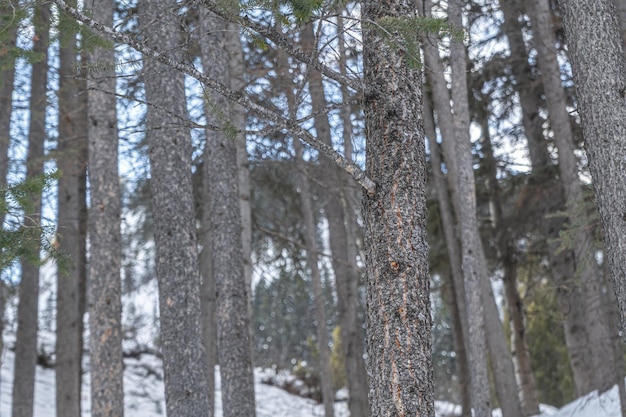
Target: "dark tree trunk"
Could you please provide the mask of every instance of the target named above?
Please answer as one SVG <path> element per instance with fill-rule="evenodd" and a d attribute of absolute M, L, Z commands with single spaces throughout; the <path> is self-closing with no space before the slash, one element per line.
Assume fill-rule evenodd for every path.
<path fill-rule="evenodd" d="M 58 182 L 58 210 L 57 237 L 61 251 L 69 257 L 70 263 L 66 269 L 57 270 L 56 363 L 55 369 L 56 381 L 56 408 L 58 416 L 81 417 L 81 385 L 83 340 L 82 290 L 85 263 L 82 245 L 85 237 L 82 232 L 81 223 L 83 215 L 84 194 L 80 191 L 87 163 L 85 156 L 87 145 L 87 99 L 86 86 L 76 72 L 77 57 L 76 34 L 70 31 L 63 36 L 60 57 L 58 102 L 59 110 L 59 136 L 57 150 L 57 168 L 61 171 L 62 175 Z"/>
<path fill-rule="evenodd" d="M 223 412 L 225 417 L 254 416 L 255 410 L 253 373 L 251 359 L 249 303 L 248 302 L 250 288 L 246 284 L 242 243 L 241 207 L 238 186 L 237 151 L 234 137 L 228 137 L 228 125 L 231 115 L 231 107 L 225 97 L 212 93 L 208 99 L 212 105 L 207 106 L 207 118 L 222 127 L 223 131 L 211 132 L 207 136 L 204 169 L 204 185 L 209 196 L 209 205 L 205 208 L 209 214 L 213 274 L 217 291 L 217 338 L 220 369 Z M 203 35 L 201 42 L 203 71 L 226 85 L 230 82 L 230 69 L 228 61 L 227 38 L 228 24 L 208 11 L 202 15 L 201 28 Z"/>
<path fill-rule="evenodd" d="M 201 282 L 199 270 L 191 171 L 191 160 L 192 150 L 190 133 L 187 128 L 179 126 L 171 115 L 186 116 L 186 102 L 184 86 L 184 75 L 174 69 L 144 56 L 144 79 L 148 106 L 147 129 L 151 177 L 150 185 L 156 252 L 156 270 L 159 287 L 159 301 L 166 404 L 167 415 L 181 417 L 193 417 L 211 415 L 207 382 L 207 361 L 202 345 L 200 292 Z M 173 59 L 180 60 L 180 46 L 182 41 L 174 9 L 178 6 L 175 0 L 162 1 L 146 0 L 139 3 L 140 27 L 147 45 L 158 50 L 174 54 Z"/>
<path fill-rule="evenodd" d="M 366 154 L 367 175 L 376 183 L 375 193 L 364 195 L 363 212 L 365 235 L 367 282 L 367 341 L 370 412 L 371 416 L 434 416 L 433 379 L 431 349 L 431 331 L 432 323 L 430 313 L 425 191 L 426 183 L 423 127 L 421 117 L 422 87 L 420 72 L 408 64 L 405 53 L 400 52 L 404 44 L 402 36 L 397 34 L 388 39 L 377 27 L 381 19 L 409 18 L 416 17 L 413 2 L 401 0 L 383 1 L 366 0 L 362 3 L 364 23 L 363 33 L 364 55 L 364 108 L 367 143 Z"/>
<path fill-rule="evenodd" d="M 89 320 L 90 338 L 91 412 L 93 417 L 123 416 L 123 367 L 121 321 L 121 222 L 120 218 L 121 196 L 118 169 L 118 142 L 116 108 L 114 71 L 110 69 L 115 60 L 113 48 L 96 48 L 89 54 L 88 61 L 108 69 L 89 73 L 88 115 L 90 204 L 89 223 L 90 256 L 89 261 Z M 95 19 L 110 26 L 113 21 L 113 1 L 94 2 L 92 12 Z"/>
<path fill-rule="evenodd" d="M 39 285 L 39 264 L 31 260 L 21 259 L 21 280 L 19 286 L 19 301 L 17 315 L 17 331 L 16 335 L 12 417 L 33 417 L 34 393 L 37 348 Z M 26 159 L 26 178 L 33 178 L 43 173 L 44 157 L 44 146 L 47 135 L 45 121 L 47 102 L 48 49 L 50 20 L 50 6 L 46 3 L 36 3 L 33 21 L 35 29 L 33 52 L 39 54 L 39 60 L 32 65 L 30 107 L 30 121 L 28 135 L 28 151 Z M 42 193 L 32 193 L 33 212 L 25 214 L 24 221 L 25 226 L 38 227 L 42 203 Z"/>

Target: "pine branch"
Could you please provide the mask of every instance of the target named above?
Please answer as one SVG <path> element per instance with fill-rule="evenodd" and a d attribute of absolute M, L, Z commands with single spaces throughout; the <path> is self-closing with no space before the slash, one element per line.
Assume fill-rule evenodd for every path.
<path fill-rule="evenodd" d="M 63 0 L 53 0 L 56 5 L 71 16 L 84 24 L 116 41 L 130 46 L 148 58 L 152 58 L 192 77 L 203 83 L 207 87 L 221 94 L 228 99 L 241 105 L 247 109 L 256 112 L 280 128 L 288 131 L 301 140 L 328 157 L 338 166 L 349 174 L 371 195 L 375 195 L 375 183 L 367 177 L 363 170 L 354 163 L 343 156 L 333 148 L 321 142 L 294 121 L 287 119 L 260 105 L 241 93 L 235 92 L 223 84 L 205 75 L 194 67 L 171 58 L 147 46 L 130 35 L 121 33 L 110 27 L 97 22 L 68 4 Z"/>

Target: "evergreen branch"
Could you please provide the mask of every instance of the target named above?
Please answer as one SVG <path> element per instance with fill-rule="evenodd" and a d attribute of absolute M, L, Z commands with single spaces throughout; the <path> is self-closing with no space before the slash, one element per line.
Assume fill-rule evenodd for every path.
<path fill-rule="evenodd" d="M 338 166 L 349 174 L 371 195 L 375 195 L 375 183 L 366 175 L 364 171 L 353 162 L 343 156 L 333 148 L 321 142 L 295 121 L 289 120 L 256 103 L 241 93 L 232 91 L 229 87 L 207 76 L 194 67 L 171 58 L 160 52 L 149 47 L 127 34 L 121 33 L 110 27 L 100 23 L 67 4 L 64 0 L 53 0 L 56 5 L 64 11 L 87 26 L 105 35 L 118 42 L 126 44 L 143 54 L 147 58 L 152 58 L 194 78 L 213 90 L 221 94 L 228 99 L 241 105 L 249 110 L 256 112 L 282 129 L 289 131 L 301 140 L 328 157 Z"/>
<path fill-rule="evenodd" d="M 295 58 L 313 68 L 329 78 L 349 87 L 358 92 L 363 90 L 362 84 L 359 80 L 353 79 L 333 70 L 313 57 L 307 54 L 299 48 L 293 45 L 287 37 L 273 29 L 253 21 L 246 16 L 241 16 L 226 12 L 213 0 L 203 0 L 202 2 L 207 8 L 220 17 L 226 20 L 240 25 L 248 29 L 258 33 L 271 41 L 279 48 Z"/>

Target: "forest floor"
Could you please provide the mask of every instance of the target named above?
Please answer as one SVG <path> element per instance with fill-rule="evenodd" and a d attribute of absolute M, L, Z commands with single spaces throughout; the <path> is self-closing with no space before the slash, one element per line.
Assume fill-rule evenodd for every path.
<path fill-rule="evenodd" d="M 165 415 L 163 385 L 159 360 L 152 355 L 146 354 L 136 358 L 127 358 L 126 362 L 124 383 L 126 416 L 135 417 L 159 417 Z M 258 417 L 311 417 L 323 415 L 323 406 L 312 400 L 299 397 L 288 393 L 280 388 L 261 383 L 263 373 L 261 369 L 256 369 L 255 376 L 256 407 Z M 599 396 L 595 392 L 576 400 L 560 409 L 548 406 L 542 406 L 542 414 L 538 417 L 620 417 L 620 412 L 617 388 L 615 387 Z M 35 417 L 49 417 L 54 415 L 55 389 L 54 369 L 38 366 L 36 377 L 35 402 Z M 4 350 L 0 378 L 0 417 L 11 415 L 11 400 L 14 354 L 10 348 Z M 446 402 L 436 402 L 436 417 L 456 416 L 459 407 Z M 84 417 L 90 416 L 89 377 L 87 373 L 84 378 L 82 405 Z M 219 385 L 219 370 L 216 369 L 217 400 L 215 417 L 222 417 Z M 336 417 L 348 417 L 347 402 L 336 402 Z M 502 417 L 498 410 L 494 410 L 493 417 Z M 11 348 L 13 341 L 9 335 L 7 345 Z"/>

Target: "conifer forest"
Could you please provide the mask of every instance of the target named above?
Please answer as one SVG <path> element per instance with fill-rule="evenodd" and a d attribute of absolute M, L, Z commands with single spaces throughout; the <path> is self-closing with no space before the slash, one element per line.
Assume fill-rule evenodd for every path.
<path fill-rule="evenodd" d="M 535 417 L 548 405 L 559 408 L 588 393 L 615 391 L 626 416 L 626 52 L 626 0 L 0 0 L 0 325 L 1 391 L 13 417 L 36 417 L 36 369 L 49 369 L 55 375 L 47 417 L 130 417 L 128 374 L 161 380 L 163 391 L 142 393 L 164 399 L 158 414 L 173 417 L 252 417 L 258 415 L 257 379 L 313 401 L 324 417 L 443 417 L 435 401 L 456 404 L 455 416 L 488 417 L 499 407 L 501 417 Z"/>

